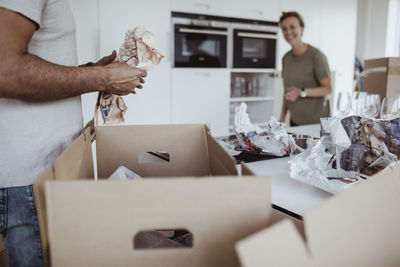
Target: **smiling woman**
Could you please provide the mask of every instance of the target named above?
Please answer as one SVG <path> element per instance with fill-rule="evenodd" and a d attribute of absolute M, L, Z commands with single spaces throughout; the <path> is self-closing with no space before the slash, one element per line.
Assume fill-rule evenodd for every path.
<path fill-rule="evenodd" d="M 296 12 L 283 12 L 279 22 L 285 40 L 291 45 L 292 49 L 285 54 L 282 60 L 282 74 L 285 91 L 280 119 L 283 123 L 288 109 L 291 115 L 290 122 L 292 126 L 307 124 L 319 123 L 319 117 L 326 117 L 330 115 L 329 105 L 328 101 L 325 101 L 325 97 L 331 93 L 331 83 L 329 66 L 325 55 L 318 49 L 309 44 L 303 43 L 302 36 L 305 25 L 301 16 Z"/>

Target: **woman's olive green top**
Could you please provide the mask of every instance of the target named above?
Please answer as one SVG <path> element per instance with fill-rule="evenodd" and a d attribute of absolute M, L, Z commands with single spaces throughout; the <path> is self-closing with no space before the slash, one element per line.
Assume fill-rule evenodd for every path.
<path fill-rule="evenodd" d="M 290 51 L 285 54 L 282 60 L 282 74 L 285 91 L 286 92 L 288 87 L 309 88 L 314 88 L 320 86 L 319 80 L 330 76 L 330 71 L 326 56 L 318 49 L 310 45 L 308 45 L 304 54 L 300 56 L 296 56 Z M 295 102 L 286 101 L 286 103 L 291 115 L 291 120 L 296 124 L 302 125 L 307 124 L 319 123 L 319 118 L 330 116 L 329 102 L 325 101 L 325 97 L 312 98 L 308 97 L 303 98 L 299 97 Z"/>

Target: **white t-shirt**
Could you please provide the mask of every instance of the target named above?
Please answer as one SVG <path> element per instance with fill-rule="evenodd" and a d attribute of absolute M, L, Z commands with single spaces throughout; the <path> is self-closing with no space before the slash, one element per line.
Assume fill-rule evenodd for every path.
<path fill-rule="evenodd" d="M 56 158 L 80 134 L 83 124 L 80 96 L 57 101 L 33 103 L 12 99 L 0 98 L 0 187 L 22 186 L 31 184 Z M 0 0 L 0 6 L 19 13 L 37 23 L 40 27 L 34 34 L 29 44 L 28 52 L 55 64 L 67 66 L 77 66 L 77 58 L 75 28 L 74 20 L 67 0 Z"/>

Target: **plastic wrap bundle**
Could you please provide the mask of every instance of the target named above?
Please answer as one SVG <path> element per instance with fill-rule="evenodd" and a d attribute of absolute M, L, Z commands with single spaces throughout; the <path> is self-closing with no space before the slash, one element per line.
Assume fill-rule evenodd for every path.
<path fill-rule="evenodd" d="M 324 136 L 315 144 L 310 146 L 307 150 L 293 158 L 290 162 L 290 175 L 293 178 L 312 185 L 334 194 L 337 194 L 362 181 L 369 176 L 373 175 L 392 164 L 395 163 L 400 155 L 400 117 L 389 121 L 367 119 L 356 116 L 351 116 L 340 120 L 332 119 L 332 129 L 331 136 Z M 343 134 L 347 136 L 338 136 Z"/>
<path fill-rule="evenodd" d="M 260 127 L 252 124 L 246 111 L 248 106 L 244 103 L 242 103 L 236 108 L 235 119 L 235 129 L 236 135 L 243 149 L 249 151 L 266 155 L 283 156 L 288 154 L 289 148 L 289 136 L 284 128 L 285 124 L 283 123 L 279 123 L 273 116 L 271 119 L 266 128 L 261 129 Z"/>
<path fill-rule="evenodd" d="M 368 119 L 357 116 L 352 116 L 342 119 L 341 123 L 351 142 L 351 146 L 341 154 L 340 165 L 342 169 L 347 170 L 350 163 L 355 160 L 359 160 L 360 169 L 360 173 L 370 176 L 385 168 L 396 161 L 400 155 L 400 117 L 389 121 Z M 354 148 L 360 153 L 353 153 L 351 156 L 349 152 Z"/>
<path fill-rule="evenodd" d="M 332 146 L 330 136 L 323 136 L 319 141 L 309 140 L 308 148 L 303 152 L 295 156 L 289 161 L 290 167 L 290 176 L 295 179 L 314 186 L 333 194 L 337 194 L 349 188 L 361 180 L 354 175 L 349 173 L 338 178 L 335 159 L 335 152 L 329 148 Z"/>

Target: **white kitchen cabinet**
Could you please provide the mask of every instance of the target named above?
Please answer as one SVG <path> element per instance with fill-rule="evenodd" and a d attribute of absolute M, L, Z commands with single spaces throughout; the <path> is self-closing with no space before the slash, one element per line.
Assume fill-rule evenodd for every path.
<path fill-rule="evenodd" d="M 245 1 L 235 0 L 219 0 L 215 1 L 209 0 L 172 0 L 171 5 L 173 11 L 192 13 L 221 16 L 252 19 L 255 20 L 264 20 L 277 21 L 280 13 L 280 0 L 249 0 Z"/>
<path fill-rule="evenodd" d="M 218 6 L 216 9 L 223 15 L 225 16 L 242 18 L 254 20 L 264 20 L 277 22 L 279 18 L 280 12 L 280 0 L 249 0 L 245 1 L 239 0 L 224 0 L 222 1 L 215 1 Z"/>
<path fill-rule="evenodd" d="M 229 73 L 227 69 L 175 68 L 171 72 L 172 85 L 171 96 L 171 119 L 172 123 L 210 123 L 212 134 L 216 136 L 228 135 L 229 109 Z"/>
<path fill-rule="evenodd" d="M 218 15 L 218 10 L 216 10 L 216 6 L 218 6 L 214 3 L 219 1 L 205 0 L 171 0 L 171 7 L 172 11 L 201 14 L 209 14 Z"/>
<path fill-rule="evenodd" d="M 121 44 L 123 43 L 126 31 L 138 26 L 143 26 L 153 31 L 155 38 L 155 48 L 166 56 L 162 61 L 160 65 L 149 71 L 143 89 L 137 89 L 137 94 L 124 97 L 128 110 L 126 116 L 126 122 L 130 124 L 157 124 L 170 122 L 170 59 L 169 55 L 170 49 L 170 1 L 151 0 L 141 1 L 119 0 L 112 1 L 104 0 L 99 0 L 100 55 L 108 54 L 114 49 L 118 51 Z"/>
<path fill-rule="evenodd" d="M 275 95 L 278 74 L 274 70 L 256 69 L 232 69 L 230 75 L 231 82 L 230 103 L 230 110 L 229 129 L 231 133 L 234 129 L 234 125 L 235 109 L 243 102 L 247 104 L 247 113 L 251 122 L 256 125 L 260 125 L 265 126 L 267 122 L 271 119 L 271 116 L 275 116 L 275 104 L 276 100 Z"/>

